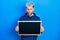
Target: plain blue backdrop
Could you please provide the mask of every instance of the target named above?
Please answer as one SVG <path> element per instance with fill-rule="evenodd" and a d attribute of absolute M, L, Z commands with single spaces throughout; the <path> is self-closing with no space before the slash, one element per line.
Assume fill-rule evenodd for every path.
<path fill-rule="evenodd" d="M 35 12 L 37 16 L 39 16 L 42 21 L 42 25 L 44 26 L 45 30 L 41 36 L 38 35 L 38 36 L 37 40 L 60 40 L 60 29 L 59 31 L 60 27 L 60 5 L 59 0 L 0 0 L 0 40 L 17 40 L 21 37 L 19 37 L 17 31 L 16 33 L 15 28 L 17 24 L 18 19 L 22 16 L 23 16 L 26 11 L 25 4 L 30 1 L 34 3 L 35 7 L 34 13 Z"/>

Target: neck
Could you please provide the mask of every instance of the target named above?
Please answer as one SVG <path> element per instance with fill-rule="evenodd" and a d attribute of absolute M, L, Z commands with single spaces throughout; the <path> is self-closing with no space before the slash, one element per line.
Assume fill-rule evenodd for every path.
<path fill-rule="evenodd" d="M 33 14 L 32 13 L 28 13 L 29 16 Z"/>
<path fill-rule="evenodd" d="M 28 13 L 29 16 L 33 15 L 31 14 L 33 13 Z"/>

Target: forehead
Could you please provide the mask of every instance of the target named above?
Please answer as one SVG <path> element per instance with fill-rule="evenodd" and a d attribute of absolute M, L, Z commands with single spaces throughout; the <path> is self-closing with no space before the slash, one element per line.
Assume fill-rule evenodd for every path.
<path fill-rule="evenodd" d="M 34 7 L 32 6 L 27 6 L 27 9 L 32 9 Z"/>

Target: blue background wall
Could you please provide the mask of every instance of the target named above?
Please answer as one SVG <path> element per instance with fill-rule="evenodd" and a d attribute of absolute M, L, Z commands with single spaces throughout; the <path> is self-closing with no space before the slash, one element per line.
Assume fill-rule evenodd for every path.
<path fill-rule="evenodd" d="M 60 40 L 60 31 L 59 33 L 60 29 L 59 31 L 60 27 L 60 23 L 59 25 L 60 21 L 59 17 L 60 19 L 60 13 L 59 15 L 60 11 L 60 5 L 59 0 L 29 0 L 33 2 L 35 6 L 35 10 L 34 11 L 36 14 L 37 15 L 41 18 L 42 22 L 43 25 L 45 29 L 44 33 L 40 36 L 38 34 L 38 39 L 36 40 Z M 18 40 L 19 37 L 17 31 L 16 33 L 15 28 L 17 24 L 18 19 L 23 15 L 24 15 L 24 14 L 26 11 L 25 6 L 26 2 L 30 1 L 28 0 L 0 0 L 0 40 Z"/>

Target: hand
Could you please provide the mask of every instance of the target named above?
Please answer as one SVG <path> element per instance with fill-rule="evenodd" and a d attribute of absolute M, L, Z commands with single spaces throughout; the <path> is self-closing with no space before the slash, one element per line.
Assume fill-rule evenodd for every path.
<path fill-rule="evenodd" d="M 17 25 L 15 29 L 18 33 L 19 31 L 19 26 Z"/>
<path fill-rule="evenodd" d="M 40 28 L 40 32 L 41 34 L 44 30 L 44 27 L 42 25 Z"/>

